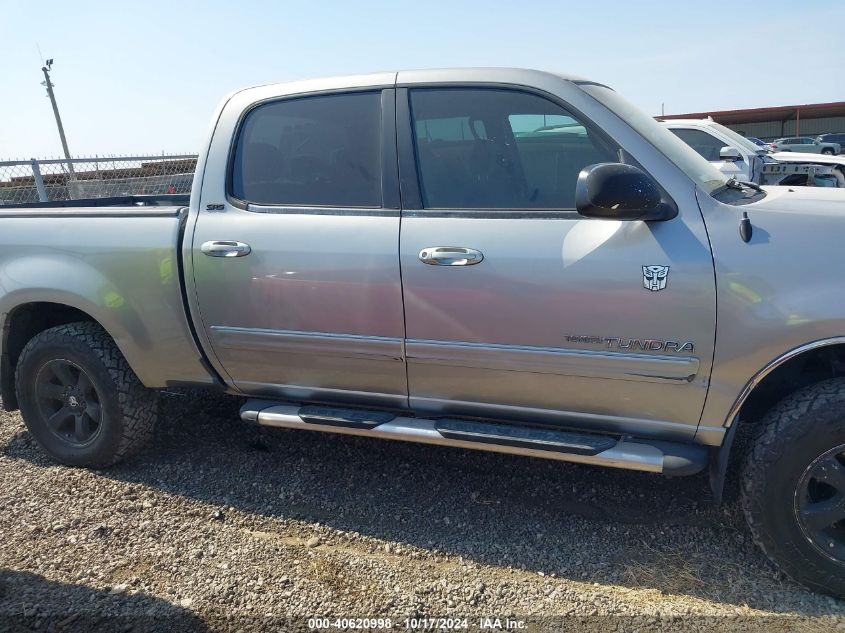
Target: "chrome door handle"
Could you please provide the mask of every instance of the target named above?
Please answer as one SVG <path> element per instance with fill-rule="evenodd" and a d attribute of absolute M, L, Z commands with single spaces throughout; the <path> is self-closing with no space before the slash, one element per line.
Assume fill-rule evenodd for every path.
<path fill-rule="evenodd" d="M 464 266 L 477 264 L 481 262 L 484 258 L 482 253 L 475 249 L 463 247 L 426 247 L 421 250 L 419 254 L 419 259 L 424 263 L 432 265 L 453 266 Z"/>
<path fill-rule="evenodd" d="M 236 241 L 207 241 L 201 245 L 201 251 L 206 255 L 214 257 L 242 257 L 250 254 L 251 248 L 248 244 Z"/>

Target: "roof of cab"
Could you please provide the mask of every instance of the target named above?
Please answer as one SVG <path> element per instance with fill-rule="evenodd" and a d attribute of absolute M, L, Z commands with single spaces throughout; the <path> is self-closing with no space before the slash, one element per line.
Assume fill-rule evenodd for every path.
<path fill-rule="evenodd" d="M 265 88 L 282 88 L 285 93 L 306 92 L 318 89 L 323 89 L 371 86 L 408 85 L 431 83 L 470 82 L 496 82 L 518 84 L 530 84 L 538 79 L 561 79 L 575 83 L 597 83 L 575 75 L 523 68 L 497 67 L 460 67 L 453 68 L 415 69 L 355 75 L 343 75 L 261 84 L 244 88 L 238 92 Z"/>

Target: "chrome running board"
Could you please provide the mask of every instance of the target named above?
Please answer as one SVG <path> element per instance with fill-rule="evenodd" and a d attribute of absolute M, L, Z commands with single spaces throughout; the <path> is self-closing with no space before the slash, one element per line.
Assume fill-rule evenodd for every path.
<path fill-rule="evenodd" d="M 559 433 L 582 439 L 592 437 L 598 439 L 593 444 L 598 447 L 610 446 L 593 454 L 585 454 L 582 447 L 578 452 L 571 452 L 559 443 L 549 446 L 549 429 L 540 430 L 513 424 L 506 425 L 521 435 L 519 442 L 501 440 L 502 423 L 489 424 L 490 432 L 486 434 L 483 422 L 467 422 L 474 432 L 458 434 L 445 429 L 443 420 L 379 414 L 362 415 L 366 418 L 386 420 L 376 424 L 350 424 L 343 414 L 350 410 L 325 407 L 326 415 L 315 420 L 315 407 L 286 404 L 265 400 L 250 400 L 241 408 L 241 418 L 245 421 L 269 427 L 308 430 L 463 448 L 631 470 L 681 476 L 699 472 L 707 464 L 707 449 L 703 446 L 648 440 L 635 440 L 590 434 Z M 530 438 L 532 430 L 541 434 L 535 443 Z"/>

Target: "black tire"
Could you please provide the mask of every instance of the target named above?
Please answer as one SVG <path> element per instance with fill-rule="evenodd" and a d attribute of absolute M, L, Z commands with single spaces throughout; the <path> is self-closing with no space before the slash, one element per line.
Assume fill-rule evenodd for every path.
<path fill-rule="evenodd" d="M 833 149 L 832 149 L 826 148 L 828 149 L 823 149 L 821 153 L 825 155 L 834 155 L 834 153 Z"/>
<path fill-rule="evenodd" d="M 94 468 L 106 468 L 138 452 L 152 435 L 158 411 L 158 393 L 144 387 L 129 366 L 112 339 L 99 325 L 89 322 L 77 322 L 50 328 L 33 337 L 24 348 L 18 360 L 16 372 L 16 391 L 21 413 L 27 428 L 42 448 L 52 457 L 63 464 Z"/>
<path fill-rule="evenodd" d="M 837 378 L 814 384 L 787 397 L 772 408 L 759 424 L 750 450 L 746 457 L 742 478 L 742 507 L 753 537 L 769 558 L 790 577 L 816 591 L 842 598 L 845 594 L 845 498 L 845 472 L 845 379 Z M 835 496 L 833 503 L 835 512 L 842 512 L 842 517 L 821 532 L 808 524 L 808 508 L 815 513 L 820 506 L 811 504 L 826 503 Z M 818 480 L 811 475 L 819 472 L 819 464 L 825 464 L 825 476 Z M 828 473 L 836 476 L 835 487 L 827 486 Z M 816 486 L 813 494 L 822 496 L 810 500 L 808 484 Z"/>

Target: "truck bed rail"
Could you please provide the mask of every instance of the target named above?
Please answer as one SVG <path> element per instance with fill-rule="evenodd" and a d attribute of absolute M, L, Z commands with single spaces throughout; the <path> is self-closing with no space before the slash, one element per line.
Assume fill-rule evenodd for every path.
<path fill-rule="evenodd" d="M 0 205 L 0 216 L 5 210 L 16 209 L 47 209 L 107 207 L 150 207 L 173 206 L 188 206 L 191 194 L 160 194 L 158 195 L 132 195 L 42 202 L 31 202 Z"/>

